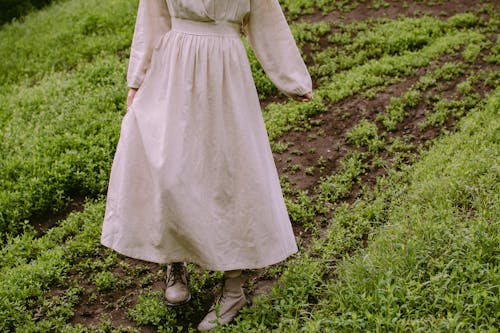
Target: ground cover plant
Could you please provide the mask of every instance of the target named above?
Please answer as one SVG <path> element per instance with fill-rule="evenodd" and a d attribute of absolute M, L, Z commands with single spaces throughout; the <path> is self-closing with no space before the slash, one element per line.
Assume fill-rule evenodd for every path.
<path fill-rule="evenodd" d="M 253 300 L 233 324 L 219 331 L 245 332 L 392 331 L 477 331 L 494 332 L 500 329 L 499 279 L 499 208 L 498 138 L 500 99 L 499 7 L 496 1 L 316 1 L 282 0 L 282 6 L 314 79 L 316 99 L 308 105 L 289 101 L 274 88 L 247 47 L 287 205 L 301 252 L 283 264 L 247 273 L 246 292 Z M 178 310 L 166 307 L 161 297 L 165 267 L 122 257 L 98 245 L 109 171 L 125 106 L 125 71 L 137 0 L 85 1 L 68 0 L 56 3 L 0 30 L 0 217 L 0 331 L 39 332 L 192 332 L 218 293 L 222 275 L 190 265 L 193 301 Z"/>
<path fill-rule="evenodd" d="M 53 0 L 25 0 L 21 1 L 7 0 L 3 0 L 0 4 L 0 25 L 1 25 L 14 19 L 19 18 L 31 11 L 36 9 L 40 9 L 50 3 Z"/>

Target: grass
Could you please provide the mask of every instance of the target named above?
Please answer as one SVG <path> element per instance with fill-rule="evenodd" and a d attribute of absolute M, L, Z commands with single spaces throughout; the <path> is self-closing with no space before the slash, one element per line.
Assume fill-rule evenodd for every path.
<path fill-rule="evenodd" d="M 0 86 L 11 84 L 21 81 L 36 82 L 45 76 L 55 72 L 70 71 L 83 62 L 89 62 L 102 56 L 109 55 L 116 55 L 127 56 L 133 29 L 136 10 L 136 2 L 132 0 L 117 0 L 105 1 L 91 0 L 86 2 L 70 1 L 63 1 L 54 3 L 46 10 L 41 10 L 30 15 L 22 22 L 18 22 L 2 27 L 0 34 L 0 56 L 2 63 L 0 70 Z"/>
<path fill-rule="evenodd" d="M 95 197 L 106 190 L 107 186 L 110 164 L 118 136 L 120 120 L 124 111 L 123 98 L 125 90 L 121 83 L 123 79 L 125 63 L 110 57 L 104 57 L 88 65 L 79 66 L 77 71 L 67 74 L 55 74 L 34 87 L 16 86 L 16 90 L 3 100 L 9 107 L 8 111 L 2 114 L 9 119 L 3 123 L 2 134 L 3 140 L 0 146 L 0 187 L 2 191 L 0 195 L 0 231 L 14 235 L 22 231 L 22 222 L 36 216 L 65 209 L 71 198 L 88 196 Z"/>
<path fill-rule="evenodd" d="M 41 8 L 52 2 L 52 0 L 28 0 L 16 1 L 6 0 L 1 4 L 0 8 L 1 12 L 0 17 L 0 25 L 10 22 L 14 19 L 19 18 L 31 11 L 37 9 Z"/>
<path fill-rule="evenodd" d="M 375 152 L 384 149 L 385 145 L 384 141 L 378 134 L 378 129 L 377 125 L 365 119 L 363 119 L 349 131 L 346 135 L 347 141 L 354 144 L 359 147 L 364 146 L 370 151 Z"/>
<path fill-rule="evenodd" d="M 421 98 L 419 90 L 411 90 L 406 91 L 402 96 L 398 97 L 392 97 L 390 104 L 386 106 L 385 114 L 377 116 L 377 120 L 378 120 L 389 130 L 395 130 L 397 124 L 402 122 L 408 114 L 408 110 L 416 107 L 419 103 Z"/>
<path fill-rule="evenodd" d="M 34 14 L 22 24 L 16 23 L 1 30 L 0 56 L 4 57 L 6 65 L 0 74 L 6 89 L 0 92 L 0 127 L 3 138 L 0 148 L 0 212 L 0 231 L 2 238 L 22 232 L 27 222 L 35 217 L 63 212 L 72 200 L 86 196 L 93 198 L 105 193 L 111 161 L 119 129 L 119 119 L 125 113 L 124 101 L 125 88 L 123 84 L 126 66 L 125 53 L 130 42 L 131 13 L 135 9 L 131 1 L 115 0 L 108 3 L 88 3 L 84 9 L 72 1 L 55 4 L 47 10 Z M 323 53 L 317 46 L 321 38 L 325 39 L 332 25 L 321 22 L 292 24 L 292 29 L 301 46 L 312 50 L 317 63 L 313 74 L 320 83 L 314 103 L 304 104 L 294 102 L 272 103 L 265 108 L 264 117 L 271 142 L 289 130 L 300 128 L 308 130 L 307 118 L 326 110 L 326 104 L 338 102 L 353 95 L 397 81 L 399 76 L 411 75 L 431 61 L 462 46 L 473 45 L 486 45 L 487 38 L 476 29 L 488 24 L 472 14 L 459 14 L 444 22 L 434 18 L 403 18 L 393 21 L 383 20 L 342 26 L 345 32 L 353 35 L 352 41 L 342 40 L 344 52 L 330 59 L 329 47 Z M 258 64 L 254 55 L 249 53 L 255 81 L 262 99 L 277 92 Z M 385 114 L 384 125 L 392 128 L 405 117 L 404 104 Z M 390 37 L 393 30 L 404 31 L 404 37 Z M 344 71 L 331 73 L 331 65 L 336 63 Z M 54 26 L 50 15 L 61 17 L 60 24 Z M 62 39 L 58 37 L 69 33 L 76 39 Z M 38 61 L 31 56 L 36 51 L 43 60 Z M 70 59 L 60 66 L 55 64 L 66 57 Z M 108 14 L 120 6 L 116 16 Z M 445 80 L 443 76 L 436 75 L 435 80 Z M 51 52 L 55 48 L 65 56 Z M 100 7 L 99 14 L 89 13 Z M 75 11 L 81 14 L 75 22 Z M 444 66 L 442 71 L 453 71 Z M 74 40 L 78 41 L 78 47 L 74 47 Z"/>
<path fill-rule="evenodd" d="M 311 321 L 323 322 L 322 329 L 340 331 L 407 331 L 481 331 L 492 332 L 499 329 L 500 304 L 498 298 L 500 273 L 499 268 L 500 240 L 498 231 L 500 227 L 498 157 L 498 111 L 500 107 L 500 92 L 496 91 L 490 98 L 486 107 L 481 107 L 459 124 L 460 131 L 441 140 L 409 171 L 407 188 L 402 197 L 394 198 L 390 205 L 387 226 L 373 241 L 368 249 L 338 266 L 338 279 L 329 282 L 323 300 L 313 313 Z"/>
<path fill-rule="evenodd" d="M 263 115 L 273 150 L 300 159 L 289 164 L 289 174 L 318 178 L 310 189 L 300 189 L 283 175 L 282 188 L 293 225 L 307 235 L 298 234 L 300 253 L 286 262 L 259 272 L 259 279 L 277 280 L 270 292 L 255 299 L 252 307 L 247 307 L 234 324 L 219 330 L 224 332 L 411 331 L 497 331 L 500 306 L 495 296 L 499 294 L 498 128 L 499 92 L 487 94 L 500 83 L 497 67 L 477 70 L 486 64 L 498 65 L 498 10 L 486 5 L 479 12 L 459 14 L 443 20 L 431 16 L 370 19 L 359 23 L 294 21 L 313 13 L 346 12 L 364 4 L 383 11 L 392 1 L 316 1 L 282 0 L 282 4 L 317 86 L 314 103 L 268 102 L 277 92 L 250 52 L 250 62 L 260 97 L 267 102 Z M 162 332 L 192 331 L 205 312 L 223 277 L 220 273 L 203 272 L 190 264 L 193 300 L 187 308 L 172 309 L 165 306 L 157 287 L 164 273 L 162 267 L 153 268 L 130 261 L 98 245 L 109 169 L 125 108 L 125 69 L 137 2 L 131 0 L 93 1 L 81 2 L 70 0 L 56 3 L 0 30 L 0 136 L 0 230 L 3 242 L 0 251 L 0 331 L 37 332 L 138 332 L 142 324 Z M 319 114 L 335 112 L 345 101 L 377 97 L 389 93 L 393 99 L 369 119 L 353 110 L 343 110 L 337 121 L 350 121 L 333 148 L 339 155 L 334 171 L 327 166 L 333 162 L 321 156 L 308 164 L 303 162 L 311 150 L 294 147 L 295 142 L 279 140 L 291 132 L 306 132 L 307 141 L 315 142 L 324 137 L 328 125 L 314 118 Z M 400 134 L 396 129 L 424 104 L 427 110 L 419 125 L 422 133 L 432 128 L 441 129 L 444 136 L 429 148 L 423 139 Z M 135 327 L 117 327 L 113 317 L 103 314 L 92 325 L 70 324 L 82 305 L 89 302 L 102 305 L 103 312 L 122 311 Z M 31 225 L 34 218 L 63 212 L 72 200 L 88 197 L 83 212 L 74 212 L 41 235 Z M 367 186 L 363 178 L 375 170 L 384 170 L 373 188 Z M 410 79 L 413 83 L 398 96 L 393 96 L 390 88 Z M 443 129 L 459 120 L 455 133 Z M 413 166 L 407 166 L 415 161 L 416 151 L 424 156 Z"/>
<path fill-rule="evenodd" d="M 480 107 L 459 123 L 459 131 L 440 140 L 414 166 L 380 181 L 374 193 L 365 195 L 352 206 L 341 206 L 336 212 L 326 235 L 311 246 L 310 250 L 295 258 L 271 293 L 257 300 L 228 331 L 262 332 L 268 330 L 298 332 L 336 331 L 341 332 L 403 331 L 420 332 L 479 331 L 494 332 L 499 329 L 500 304 L 497 296 L 499 292 L 500 228 L 498 154 L 498 142 L 500 91 L 496 91 L 489 99 L 486 106 Z M 359 249 L 365 237 L 371 238 L 370 245 L 349 258 L 350 249 Z"/>

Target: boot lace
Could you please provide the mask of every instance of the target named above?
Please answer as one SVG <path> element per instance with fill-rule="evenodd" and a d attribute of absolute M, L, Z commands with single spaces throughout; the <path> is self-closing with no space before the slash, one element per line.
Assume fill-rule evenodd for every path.
<path fill-rule="evenodd" d="M 173 263 L 170 268 L 169 273 L 167 277 L 167 285 L 171 285 L 175 284 L 175 282 L 179 281 L 184 282 L 185 269 L 183 264 L 181 263 Z"/>

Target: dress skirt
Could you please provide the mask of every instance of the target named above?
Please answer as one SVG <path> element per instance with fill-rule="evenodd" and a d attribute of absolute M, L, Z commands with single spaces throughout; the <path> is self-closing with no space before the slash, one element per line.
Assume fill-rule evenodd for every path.
<path fill-rule="evenodd" d="M 191 262 L 212 270 L 254 269 L 277 263 L 297 251 L 294 235 L 284 202 L 245 48 L 240 38 L 239 26 L 228 22 L 217 24 L 172 18 L 171 29 L 161 37 L 154 47 L 149 68 L 143 82 L 122 122 L 121 134 L 112 168 L 101 243 L 127 256 L 157 263 Z"/>

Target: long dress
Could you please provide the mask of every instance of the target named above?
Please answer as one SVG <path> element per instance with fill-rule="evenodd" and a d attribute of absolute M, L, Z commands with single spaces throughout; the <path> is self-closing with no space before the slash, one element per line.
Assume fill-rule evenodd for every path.
<path fill-rule="evenodd" d="M 311 80 L 277 0 L 140 0 L 131 51 L 127 80 L 129 87 L 139 88 L 133 103 L 123 118 L 120 137 L 112 167 L 101 239 L 102 244 L 126 256 L 158 263 L 192 262 L 211 270 L 254 269 L 280 262 L 297 251 L 294 235 L 284 202 L 245 48 L 240 35 L 244 32 L 268 76 L 285 93 L 299 96 L 311 91 Z"/>

